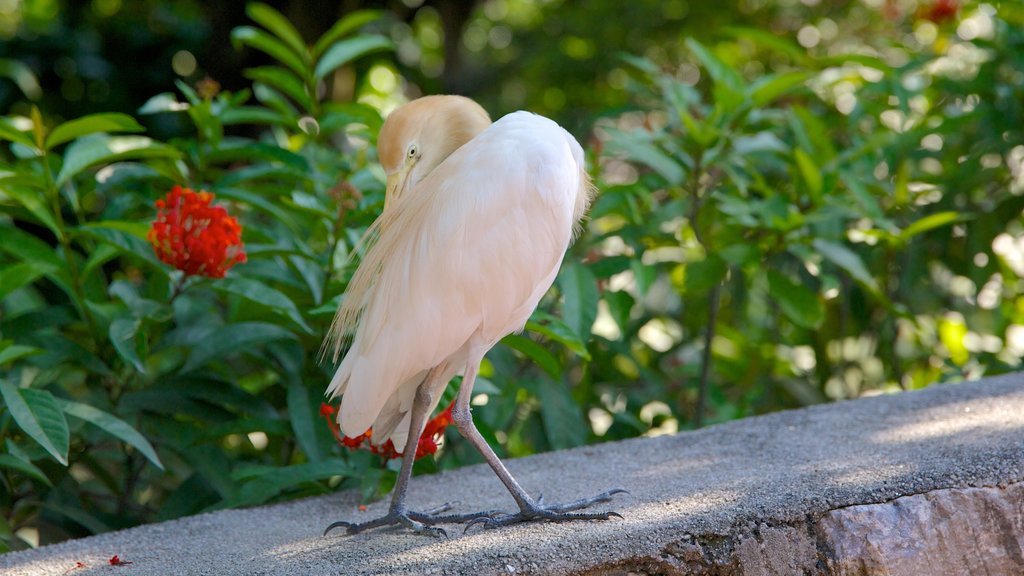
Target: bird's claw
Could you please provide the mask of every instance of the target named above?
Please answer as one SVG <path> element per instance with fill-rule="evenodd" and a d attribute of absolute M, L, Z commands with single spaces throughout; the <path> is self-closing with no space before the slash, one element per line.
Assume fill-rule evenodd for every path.
<path fill-rule="evenodd" d="M 393 511 L 382 517 L 362 523 L 354 523 L 343 521 L 338 521 L 331 524 L 324 530 L 324 536 L 336 528 L 346 528 L 346 535 L 354 535 L 373 528 L 396 525 L 403 525 L 416 533 L 436 537 L 448 537 L 447 532 L 440 528 L 433 526 L 428 517 L 422 514 Z M 410 517 L 414 515 L 417 519 Z"/>
<path fill-rule="evenodd" d="M 613 489 L 589 498 L 579 500 L 565 504 L 548 506 L 543 504 L 543 498 L 539 496 L 533 503 L 514 514 L 484 515 L 471 520 L 465 525 L 464 534 L 474 525 L 482 525 L 483 529 L 487 530 L 524 522 L 543 520 L 554 522 L 561 522 L 577 520 L 607 520 L 613 517 L 623 519 L 622 515 L 614 511 L 594 512 L 575 512 L 596 504 L 610 501 L 615 494 L 629 493 L 623 489 Z"/>
<path fill-rule="evenodd" d="M 398 511 L 393 510 L 383 517 L 361 523 L 355 523 L 344 521 L 338 521 L 331 524 L 324 531 L 325 536 L 331 531 L 338 528 L 346 528 L 346 535 L 354 535 L 373 528 L 388 526 L 401 525 L 407 527 L 415 533 L 431 536 L 449 538 L 445 530 L 433 525 L 441 523 L 461 523 L 472 522 L 482 517 L 486 518 L 498 515 L 502 512 L 496 510 L 465 514 L 439 515 L 453 508 L 454 503 L 447 503 L 425 512 L 419 512 L 402 510 Z"/>

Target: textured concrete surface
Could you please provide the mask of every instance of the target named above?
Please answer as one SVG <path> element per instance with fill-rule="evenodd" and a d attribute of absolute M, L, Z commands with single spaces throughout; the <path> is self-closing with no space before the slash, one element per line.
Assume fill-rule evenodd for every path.
<path fill-rule="evenodd" d="M 1024 373 L 962 384 L 937 385 L 922 391 L 843 402 L 748 419 L 675 435 L 610 443 L 509 461 L 507 465 L 529 491 L 544 493 L 547 501 L 566 500 L 620 486 L 631 490 L 612 505 L 625 517 L 604 522 L 528 525 L 463 535 L 458 527 L 450 526 L 451 540 L 438 540 L 397 531 L 377 531 L 352 537 L 320 534 L 330 521 L 369 519 L 386 511 L 386 500 L 359 513 L 356 493 L 345 493 L 259 508 L 212 513 L 0 556 L 0 575 L 112 574 L 151 575 L 245 574 L 249 575 L 326 574 L 658 574 L 901 574 L 926 572 L 866 571 L 841 559 L 874 554 L 876 559 L 897 558 L 872 548 L 884 541 L 943 537 L 899 529 L 901 516 L 872 511 L 870 505 L 897 506 L 930 515 L 916 527 L 967 531 L 947 523 L 963 509 L 994 507 L 1020 510 L 1024 467 Z M 457 511 L 513 507 L 510 498 L 488 468 L 473 466 L 450 473 L 414 478 L 409 495 L 410 505 L 421 510 L 458 499 Z M 1021 527 L 1007 511 L 1001 526 L 971 527 L 1003 538 L 963 538 L 981 561 L 996 553 L 1020 560 Z M 991 488 L 993 501 L 965 504 L 971 488 Z M 844 542 L 827 534 L 860 530 L 865 536 Z M 134 564 L 114 568 L 106 562 L 114 554 Z M 947 500 L 938 507 L 923 505 L 945 491 Z M 921 547 L 900 556 L 905 559 L 930 553 Z M 965 552 L 965 566 L 975 566 Z M 72 570 L 78 561 L 88 567 Z"/>

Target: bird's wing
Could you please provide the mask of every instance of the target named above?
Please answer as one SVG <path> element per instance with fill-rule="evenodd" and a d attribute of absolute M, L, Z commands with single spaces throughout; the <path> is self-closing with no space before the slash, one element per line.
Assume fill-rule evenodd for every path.
<path fill-rule="evenodd" d="M 589 192 L 580 145 L 554 122 L 522 111 L 504 117 L 448 157 L 378 221 L 378 239 L 367 252 L 352 284 L 362 284 L 353 297 L 351 285 L 346 301 L 352 306 L 362 303 L 361 311 L 349 314 L 336 329 L 342 331 L 356 321 L 353 342 L 329 389 L 329 394 L 343 394 L 339 420 L 345 435 L 358 436 L 376 421 L 395 417 L 381 412 L 383 407 L 408 412 L 420 375 L 462 350 L 471 340 L 488 348 L 507 333 L 520 329 L 553 280 L 571 237 L 581 195 Z"/>

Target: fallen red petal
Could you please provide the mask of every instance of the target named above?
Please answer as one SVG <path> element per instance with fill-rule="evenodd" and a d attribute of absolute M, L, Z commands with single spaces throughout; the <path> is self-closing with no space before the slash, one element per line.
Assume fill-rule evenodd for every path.
<path fill-rule="evenodd" d="M 120 566 L 132 564 L 134 562 L 121 560 L 118 555 L 115 555 L 109 559 L 108 564 L 115 566 Z"/>

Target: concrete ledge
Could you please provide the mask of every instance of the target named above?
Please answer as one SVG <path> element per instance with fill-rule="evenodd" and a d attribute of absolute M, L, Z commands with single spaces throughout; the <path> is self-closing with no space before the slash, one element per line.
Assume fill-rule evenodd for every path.
<path fill-rule="evenodd" d="M 140 575 L 199 574 L 630 574 L 788 575 L 797 574 L 1024 574 L 1024 373 L 970 383 L 934 386 L 922 391 L 863 399 L 758 417 L 671 436 L 603 444 L 509 461 L 509 467 L 529 491 L 544 493 L 548 501 L 566 500 L 620 486 L 632 491 L 613 505 L 625 518 L 606 522 L 530 525 L 464 535 L 452 525 L 452 540 L 435 540 L 402 532 L 380 531 L 353 537 L 319 535 L 325 525 L 334 520 L 371 518 L 386 511 L 386 500 L 358 513 L 356 494 L 344 493 L 261 508 L 207 514 L 0 556 L 0 573 L 7 575 L 122 574 Z M 409 504 L 423 510 L 453 499 L 461 501 L 456 511 L 513 507 L 511 499 L 488 468 L 476 466 L 412 480 Z M 114 554 L 134 564 L 117 568 L 106 564 Z M 79 561 L 89 567 L 69 571 Z"/>

